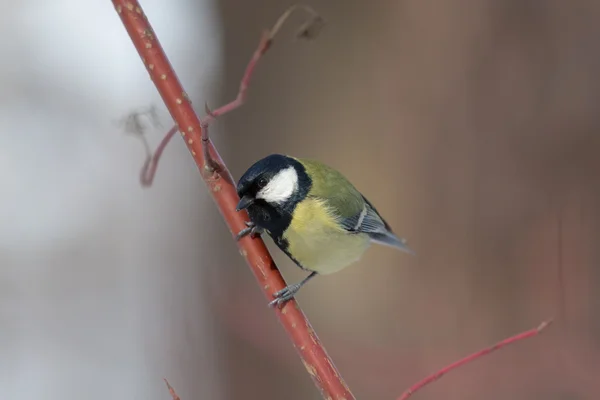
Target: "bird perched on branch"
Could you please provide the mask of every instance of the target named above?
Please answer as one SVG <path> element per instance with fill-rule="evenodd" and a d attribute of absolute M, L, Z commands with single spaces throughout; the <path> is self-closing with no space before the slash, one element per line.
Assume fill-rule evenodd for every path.
<path fill-rule="evenodd" d="M 336 272 L 358 260 L 372 243 L 390 246 L 410 254 L 415 254 L 406 244 L 406 240 L 397 237 L 375 208 L 340 172 L 319 162 L 276 154 L 272 154 L 258 161 L 249 168 L 239 180 L 237 190 L 240 199 L 236 211 L 247 209 L 250 221 L 238 235 L 238 240 L 249 234 L 259 235 L 266 231 L 281 250 L 285 253 L 302 269 L 311 273 L 301 281 L 288 286 L 274 294 L 275 299 L 269 305 L 281 305 L 293 297 L 303 285 L 318 274 L 324 275 Z"/>

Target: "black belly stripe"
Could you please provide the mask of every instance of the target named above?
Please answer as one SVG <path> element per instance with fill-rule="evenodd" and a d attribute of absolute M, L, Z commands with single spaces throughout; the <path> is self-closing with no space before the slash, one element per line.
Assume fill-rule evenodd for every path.
<path fill-rule="evenodd" d="M 289 242 L 281 236 L 275 236 L 271 234 L 270 235 L 271 237 L 276 244 L 294 263 L 299 267 L 304 270 L 308 270 L 307 269 L 303 267 L 299 261 L 292 256 L 288 249 L 289 247 Z"/>

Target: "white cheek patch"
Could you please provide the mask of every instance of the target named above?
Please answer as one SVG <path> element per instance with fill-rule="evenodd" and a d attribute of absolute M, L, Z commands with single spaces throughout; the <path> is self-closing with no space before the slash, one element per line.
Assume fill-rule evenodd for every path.
<path fill-rule="evenodd" d="M 298 176 L 294 167 L 289 167 L 286 169 L 282 170 L 273 177 L 267 185 L 257 193 L 256 198 L 258 199 L 262 199 L 269 203 L 281 204 L 287 201 L 298 188 Z"/>

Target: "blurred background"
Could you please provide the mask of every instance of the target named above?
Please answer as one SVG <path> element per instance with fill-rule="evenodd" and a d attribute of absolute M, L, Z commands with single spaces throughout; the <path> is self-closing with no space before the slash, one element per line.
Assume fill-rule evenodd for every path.
<path fill-rule="evenodd" d="M 385 247 L 373 247 L 359 263 L 341 272 L 312 281 L 297 297 L 357 399 L 394 399 L 416 381 L 456 359 L 554 317 L 556 324 L 540 337 L 517 344 L 460 369 L 414 395 L 415 399 L 595 400 L 600 392 L 600 302 L 599 289 L 600 185 L 594 173 L 598 170 L 600 71 L 600 3 L 590 0 L 556 1 L 394 1 L 324 0 L 309 2 L 328 22 L 314 42 L 294 41 L 292 36 L 305 17 L 295 14 L 257 69 L 246 106 L 216 122 L 210 133 L 236 179 L 257 159 L 275 152 L 319 159 L 339 169 L 363 191 L 419 256 L 413 258 Z M 154 105 L 161 126 L 145 121 L 146 136 L 155 145 L 172 122 L 109 0 L 85 4 L 73 0 L 0 2 L 0 193 L 0 397 L 13 400 L 62 399 L 169 399 L 161 378 L 167 377 L 183 399 L 319 399 L 315 388 L 239 254 L 182 141 L 177 139 L 166 149 L 153 186 L 144 190 L 137 180 L 144 153 L 138 138 L 127 136 L 121 120 Z M 261 35 L 292 2 L 277 0 L 170 0 L 143 0 L 142 5 L 198 112 L 206 100 L 213 108 L 234 98 L 244 69 Z M 272 252 L 288 283 L 305 276 L 281 252 Z"/>

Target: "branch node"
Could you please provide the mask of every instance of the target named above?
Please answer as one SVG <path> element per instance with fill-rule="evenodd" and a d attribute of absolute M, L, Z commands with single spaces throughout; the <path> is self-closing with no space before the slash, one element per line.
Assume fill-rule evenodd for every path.
<path fill-rule="evenodd" d="M 208 105 L 208 102 L 205 102 L 205 111 L 207 115 L 215 119 L 216 119 L 217 116 L 213 113 L 211 109 Z"/>
<path fill-rule="evenodd" d="M 212 174 L 219 169 L 219 165 L 213 158 L 210 153 L 209 148 L 209 133 L 208 129 L 211 121 L 217 117 L 209 107 L 207 102 L 205 102 L 205 111 L 208 116 L 204 118 L 200 121 L 201 129 L 201 137 L 203 153 L 204 163 L 204 169 L 208 172 Z"/>

